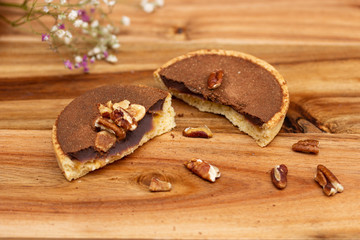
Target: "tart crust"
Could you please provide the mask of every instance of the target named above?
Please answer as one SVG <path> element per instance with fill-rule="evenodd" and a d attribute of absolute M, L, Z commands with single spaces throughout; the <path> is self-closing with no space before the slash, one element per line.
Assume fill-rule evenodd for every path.
<path fill-rule="evenodd" d="M 200 50 L 188 53 L 170 60 L 154 72 L 154 78 L 161 83 L 162 88 L 168 90 L 176 97 L 191 105 L 196 107 L 201 111 L 224 115 L 229 121 L 239 128 L 239 130 L 253 137 L 259 146 L 263 147 L 269 144 L 274 138 L 280 130 L 286 115 L 289 105 L 289 95 L 287 85 L 285 80 L 275 68 L 268 63 L 251 55 L 240 52 L 228 50 L 220 50 L 215 49 L 211 50 Z M 280 110 L 273 115 L 271 119 L 261 125 L 257 125 L 251 122 L 238 112 L 233 109 L 232 107 L 197 97 L 193 95 L 176 91 L 176 90 L 167 88 L 160 75 L 160 72 L 164 69 L 172 65 L 185 59 L 200 55 L 215 55 L 237 57 L 246 60 L 261 67 L 273 75 L 279 85 L 282 92 L 282 98 Z M 175 78 L 170 80 L 177 81 Z"/>
<path fill-rule="evenodd" d="M 83 162 L 76 160 L 70 158 L 68 154 L 64 152 L 58 139 L 58 128 L 57 124 L 58 118 L 53 126 L 52 133 L 52 141 L 56 157 L 58 164 L 64 175 L 67 180 L 70 181 L 81 177 L 92 171 L 93 171 L 122 158 L 130 154 L 142 145 L 151 139 L 167 132 L 174 128 L 176 125 L 174 120 L 175 114 L 173 107 L 171 105 L 171 96 L 168 92 L 167 95 L 163 103 L 161 111 L 157 111 L 156 114 L 153 114 L 152 121 L 152 129 L 144 134 L 139 143 L 134 146 L 127 149 L 121 153 L 101 158 L 99 158 Z"/>

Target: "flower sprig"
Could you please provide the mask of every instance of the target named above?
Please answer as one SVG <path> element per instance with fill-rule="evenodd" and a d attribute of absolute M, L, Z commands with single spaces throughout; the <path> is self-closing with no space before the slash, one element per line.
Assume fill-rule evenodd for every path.
<path fill-rule="evenodd" d="M 115 53 L 120 46 L 120 44 L 116 35 L 120 30 L 111 20 L 109 16 L 112 12 L 117 2 L 116 0 L 23 0 L 21 4 L 0 1 L 0 6 L 10 7 L 22 9 L 24 12 L 23 16 L 13 21 L 0 14 L 0 18 L 12 26 L 16 27 L 34 21 L 38 22 L 43 28 L 42 30 L 35 30 L 30 23 L 30 26 L 34 33 L 41 35 L 41 40 L 49 45 L 50 49 L 63 55 L 63 64 L 68 70 L 81 69 L 88 74 L 89 70 L 89 65 L 101 60 L 104 60 L 110 63 L 116 63 L 118 60 Z M 164 6 L 164 0 L 141 0 L 140 4 L 143 10 L 148 13 L 153 12 L 155 8 Z M 121 20 L 122 26 L 129 26 L 131 21 L 128 16 L 122 16 Z M 42 17 L 47 18 L 52 18 L 52 23 L 50 26 L 41 21 Z M 68 50 L 60 50 L 64 48 Z"/>

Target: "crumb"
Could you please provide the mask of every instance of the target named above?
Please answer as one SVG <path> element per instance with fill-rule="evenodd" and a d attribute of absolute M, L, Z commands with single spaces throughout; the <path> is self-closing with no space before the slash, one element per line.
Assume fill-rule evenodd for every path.
<path fill-rule="evenodd" d="M 183 113 L 179 113 L 178 115 L 177 113 L 177 117 L 183 117 L 185 115 Z"/>
<path fill-rule="evenodd" d="M 173 133 L 170 134 L 170 135 L 173 139 L 175 137 Z"/>

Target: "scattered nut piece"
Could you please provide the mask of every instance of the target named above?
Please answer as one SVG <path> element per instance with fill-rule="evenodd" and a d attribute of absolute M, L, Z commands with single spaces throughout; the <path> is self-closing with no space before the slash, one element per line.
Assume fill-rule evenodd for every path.
<path fill-rule="evenodd" d="M 159 192 L 170 191 L 172 188 L 172 186 L 170 182 L 160 180 L 160 179 L 156 177 L 152 177 L 150 184 L 149 189 L 151 192 Z"/>
<path fill-rule="evenodd" d="M 95 140 L 95 147 L 97 151 L 107 152 L 111 147 L 113 147 L 116 141 L 116 137 L 114 134 L 107 131 L 101 131 L 97 133 Z"/>
<path fill-rule="evenodd" d="M 135 130 L 137 127 L 137 123 L 129 113 L 124 109 L 120 107 L 119 107 L 112 112 L 110 117 L 113 122 L 118 126 L 122 128 L 126 131 L 130 130 L 131 131 Z"/>
<path fill-rule="evenodd" d="M 326 195 L 329 196 L 335 195 L 338 191 L 339 193 L 343 192 L 344 188 L 334 174 L 327 168 L 323 165 L 322 166 L 321 164 L 317 166 L 317 172 L 314 179 L 319 185 L 323 187 L 323 190 Z"/>
<path fill-rule="evenodd" d="M 123 101 L 116 103 L 114 103 L 112 107 L 114 110 L 122 108 L 123 109 L 127 109 L 129 107 L 130 103 L 128 100 L 123 100 Z"/>
<path fill-rule="evenodd" d="M 138 122 L 142 119 L 143 119 L 146 113 L 146 110 L 144 106 L 137 104 L 130 104 L 130 105 L 126 110 L 134 119 L 137 123 Z"/>
<path fill-rule="evenodd" d="M 318 154 L 319 152 L 319 141 L 311 139 L 306 139 L 308 140 L 301 140 L 298 142 L 294 144 L 293 143 L 292 149 L 293 151 L 307 153 Z"/>
<path fill-rule="evenodd" d="M 215 182 L 216 178 L 218 178 L 222 175 L 221 174 L 218 168 L 212 165 L 207 162 L 200 159 L 193 158 L 185 163 L 185 166 L 191 171 L 200 177 L 207 180 L 211 182 Z"/>
<path fill-rule="evenodd" d="M 191 127 L 189 127 L 183 130 L 183 136 L 187 137 L 200 138 L 210 138 L 214 135 L 213 134 L 209 128 L 205 125 L 205 126 L 195 128 Z"/>
<path fill-rule="evenodd" d="M 105 118 L 110 118 L 110 114 L 112 113 L 112 109 L 108 107 L 103 105 L 104 104 L 98 104 L 98 109 L 100 113 L 101 116 Z"/>
<path fill-rule="evenodd" d="M 287 165 L 282 164 L 274 167 L 271 171 L 271 178 L 274 185 L 279 189 L 284 189 L 287 185 L 287 176 L 288 170 L 286 166 Z"/>
<path fill-rule="evenodd" d="M 212 72 L 210 75 L 207 82 L 208 86 L 208 89 L 214 89 L 219 88 L 223 80 L 223 76 L 224 74 L 223 70 L 218 70 L 220 71 Z"/>
<path fill-rule="evenodd" d="M 124 129 L 117 126 L 117 125 L 102 117 L 98 117 L 95 121 L 94 126 L 96 127 L 94 128 L 99 128 L 102 130 L 104 130 L 114 134 L 121 140 L 125 138 L 126 137 L 126 133 Z"/>

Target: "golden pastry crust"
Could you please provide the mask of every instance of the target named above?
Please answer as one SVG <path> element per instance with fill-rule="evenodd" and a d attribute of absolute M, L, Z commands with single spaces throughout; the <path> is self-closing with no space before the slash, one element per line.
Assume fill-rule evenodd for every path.
<path fill-rule="evenodd" d="M 214 49 L 210 50 L 200 50 L 192 52 L 179 56 L 168 61 L 154 72 L 154 78 L 159 82 L 160 82 L 163 88 L 169 91 L 175 96 L 183 100 L 189 104 L 196 107 L 200 110 L 224 115 L 227 118 L 242 131 L 253 137 L 259 145 L 263 147 L 270 143 L 280 130 L 289 106 L 289 94 L 286 82 L 280 73 L 272 66 L 268 63 L 251 55 L 240 52 L 229 50 L 223 50 Z M 230 107 L 226 106 L 206 100 L 200 99 L 189 94 L 180 93 L 176 91 L 168 89 L 163 82 L 160 76 L 160 71 L 182 60 L 199 55 L 215 55 L 213 54 L 219 55 L 237 57 L 251 62 L 263 68 L 273 75 L 279 84 L 282 91 L 282 101 L 280 110 L 274 114 L 270 120 L 266 122 L 261 126 L 257 126 L 245 120 L 245 118 Z"/>
<path fill-rule="evenodd" d="M 175 114 L 173 107 L 171 105 L 171 96 L 172 95 L 168 94 L 164 101 L 162 111 L 157 112 L 153 117 L 153 129 L 145 134 L 137 145 L 130 148 L 120 154 L 113 155 L 104 159 L 97 159 L 90 161 L 85 162 L 81 162 L 76 160 L 72 160 L 62 149 L 58 139 L 57 133 L 58 131 L 56 122 L 53 126 L 52 133 L 52 141 L 56 157 L 58 164 L 64 175 L 67 180 L 70 181 L 81 177 L 92 171 L 93 171 L 113 162 L 122 158 L 130 154 L 134 151 L 139 147 L 151 139 L 155 137 L 165 133 L 171 130 L 176 125 L 174 120 Z"/>

